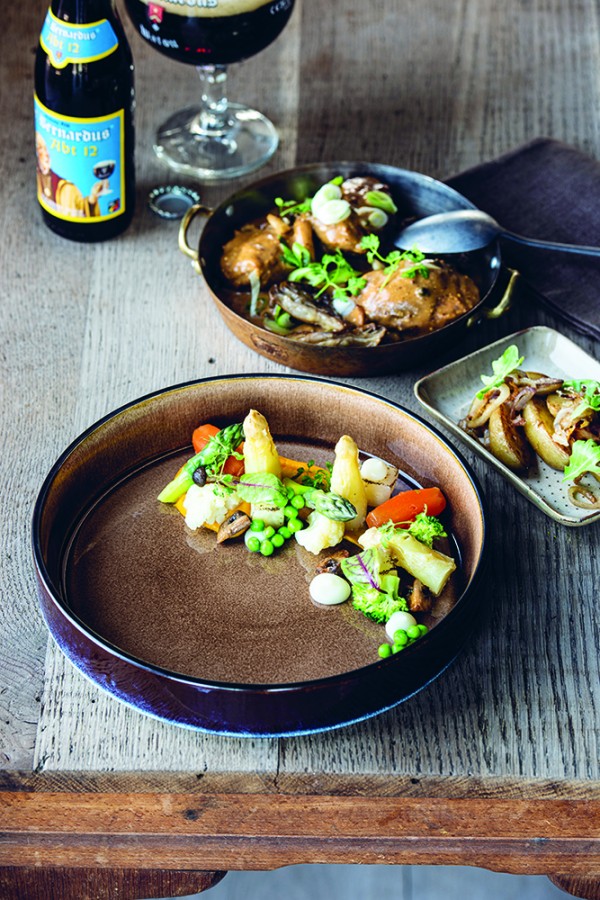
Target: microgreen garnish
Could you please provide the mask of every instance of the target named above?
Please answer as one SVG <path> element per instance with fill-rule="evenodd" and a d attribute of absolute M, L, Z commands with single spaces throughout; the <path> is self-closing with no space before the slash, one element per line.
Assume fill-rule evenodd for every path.
<path fill-rule="evenodd" d="M 291 282 L 305 282 L 318 289 L 317 297 L 330 288 L 334 299 L 343 299 L 349 295 L 355 296 L 365 287 L 366 282 L 359 272 L 352 267 L 338 248 L 334 254 L 324 254 L 320 261 L 312 261 L 308 250 L 295 241 L 291 249 L 282 240 L 282 260 L 293 267 L 287 278 Z"/>
<path fill-rule="evenodd" d="M 330 461 L 326 462 L 324 468 L 318 468 L 312 475 L 310 469 L 316 466 L 315 460 L 309 460 L 306 469 L 302 466 L 298 468 L 295 478 L 303 485 L 305 485 L 326 491 L 330 490 L 330 483 L 331 473 L 333 465 Z"/>
<path fill-rule="evenodd" d="M 491 376 L 481 375 L 480 377 L 485 387 L 478 392 L 476 396 L 481 399 L 488 391 L 500 386 L 504 383 L 506 377 L 521 366 L 524 360 L 524 356 L 519 356 L 518 348 L 514 345 L 510 345 L 498 359 L 491 362 L 492 370 L 494 374 Z"/>
<path fill-rule="evenodd" d="M 299 215 L 306 212 L 310 212 L 312 198 L 307 198 L 302 201 L 291 200 L 287 201 L 280 197 L 276 197 L 274 201 L 278 209 L 281 216 L 292 216 Z"/>
<path fill-rule="evenodd" d="M 376 260 L 384 264 L 386 277 L 382 287 L 386 284 L 389 279 L 403 261 L 409 261 L 413 264 L 401 272 L 401 277 L 410 278 L 420 275 L 425 278 L 429 278 L 429 264 L 424 263 L 425 255 L 417 249 L 405 251 L 394 250 L 384 256 L 380 252 L 380 238 L 374 234 L 368 234 L 361 239 L 360 246 L 367 251 L 366 255 L 370 266 Z"/>

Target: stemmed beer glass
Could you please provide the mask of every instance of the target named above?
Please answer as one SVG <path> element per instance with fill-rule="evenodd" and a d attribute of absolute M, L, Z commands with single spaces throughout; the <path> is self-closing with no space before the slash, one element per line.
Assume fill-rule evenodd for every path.
<path fill-rule="evenodd" d="M 140 35 L 155 49 L 172 59 L 196 66 L 201 82 L 201 105 L 176 112 L 158 130 L 154 149 L 159 158 L 177 171 L 209 180 L 216 180 L 243 175 L 263 165 L 278 148 L 278 135 L 274 125 L 262 114 L 241 104 L 229 102 L 226 96 L 227 65 L 255 55 L 274 41 L 286 25 L 293 9 L 293 0 L 140 0 L 125 0 L 128 13 Z"/>

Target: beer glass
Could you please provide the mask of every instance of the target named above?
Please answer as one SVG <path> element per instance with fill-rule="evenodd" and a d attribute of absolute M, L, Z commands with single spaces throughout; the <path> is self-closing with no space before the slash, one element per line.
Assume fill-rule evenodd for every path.
<path fill-rule="evenodd" d="M 278 145 L 278 134 L 273 124 L 262 114 L 241 104 L 228 101 L 226 95 L 227 65 L 253 56 L 273 42 L 284 28 L 292 12 L 295 0 L 125 0 L 127 11 L 141 37 L 158 51 L 172 59 L 196 66 L 201 82 L 201 102 L 199 106 L 187 108 L 175 113 L 158 129 L 154 149 L 158 157 L 176 171 L 208 180 L 217 180 L 240 176 L 259 168 L 273 155 Z"/>

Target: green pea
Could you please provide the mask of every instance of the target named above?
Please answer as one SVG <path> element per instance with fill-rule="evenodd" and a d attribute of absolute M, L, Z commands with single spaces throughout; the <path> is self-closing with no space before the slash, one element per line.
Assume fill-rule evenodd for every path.
<path fill-rule="evenodd" d="M 297 532 L 303 528 L 303 524 L 302 520 L 298 519 L 299 518 L 289 519 L 288 525 L 288 529 L 292 532 L 292 534 Z"/>
<path fill-rule="evenodd" d="M 285 540 L 283 536 L 279 533 L 275 533 L 270 539 L 273 546 L 279 548 L 284 544 Z"/>
<path fill-rule="evenodd" d="M 383 659 L 388 657 L 392 655 L 392 647 L 387 643 L 382 643 L 378 648 L 378 655 Z"/>
<path fill-rule="evenodd" d="M 254 519 L 251 524 L 251 531 L 263 532 L 265 528 L 265 524 L 263 520 L 259 519 Z"/>
<path fill-rule="evenodd" d="M 394 654 L 395 654 L 401 651 L 405 648 L 406 644 L 400 644 L 396 642 L 394 642 L 392 646 L 392 650 Z"/>
<path fill-rule="evenodd" d="M 247 546 L 249 551 L 254 552 L 258 552 L 260 549 L 260 545 L 261 543 L 258 537 L 250 537 L 247 541 Z"/>
<path fill-rule="evenodd" d="M 284 514 L 285 518 L 290 520 L 298 518 L 298 511 L 295 507 L 291 505 L 284 506 Z"/>
<path fill-rule="evenodd" d="M 269 539 L 272 538 L 275 533 L 275 530 L 273 526 L 267 526 L 264 535 L 265 539 Z"/>
<path fill-rule="evenodd" d="M 284 539 L 285 540 L 289 539 L 292 535 L 292 533 L 288 527 L 287 526 L 283 526 L 278 529 L 279 536 L 280 534 Z"/>
<path fill-rule="evenodd" d="M 410 626 L 406 631 L 408 638 L 414 640 L 418 639 L 421 635 L 418 625 Z"/>
<path fill-rule="evenodd" d="M 296 509 L 299 510 L 303 508 L 305 504 L 302 495 L 294 495 L 290 501 L 290 505 Z"/>
<path fill-rule="evenodd" d="M 394 643 L 404 646 L 408 643 L 408 636 L 405 630 L 400 629 L 395 631 L 393 637 Z"/>
<path fill-rule="evenodd" d="M 418 628 L 420 632 L 421 636 L 427 634 L 428 630 L 427 626 L 423 624 L 418 624 Z"/>
<path fill-rule="evenodd" d="M 260 553 L 264 556 L 269 556 L 273 554 L 274 550 L 274 546 L 271 540 L 265 538 L 260 544 Z"/>

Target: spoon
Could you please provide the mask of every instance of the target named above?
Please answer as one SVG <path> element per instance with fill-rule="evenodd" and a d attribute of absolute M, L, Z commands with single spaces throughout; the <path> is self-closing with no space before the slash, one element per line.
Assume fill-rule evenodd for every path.
<path fill-rule="evenodd" d="M 567 244 L 538 240 L 521 236 L 504 228 L 491 216 L 480 210 L 455 210 L 429 216 L 419 220 L 400 231 L 393 242 L 399 248 L 408 250 L 416 248 L 424 253 L 459 253 L 479 249 L 486 246 L 499 237 L 507 239 L 519 244 L 545 249 L 569 252 L 600 257 L 600 247 Z"/>

